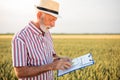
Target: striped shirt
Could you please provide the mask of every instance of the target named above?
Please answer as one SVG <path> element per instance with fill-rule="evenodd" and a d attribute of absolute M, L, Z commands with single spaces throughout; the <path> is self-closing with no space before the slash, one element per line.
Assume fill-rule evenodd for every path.
<path fill-rule="evenodd" d="M 54 47 L 53 49 L 53 44 L 50 32 L 45 33 L 45 35 L 43 36 L 41 31 L 37 28 L 30 22 L 26 27 L 16 34 L 15 35 L 12 41 L 12 53 L 13 65 L 14 67 L 31 66 L 39 66 L 51 63 L 53 62 L 53 54 L 55 54 Z M 21 78 L 18 80 L 53 80 L 53 71 L 49 71 L 45 72 L 39 75 L 32 77 Z"/>

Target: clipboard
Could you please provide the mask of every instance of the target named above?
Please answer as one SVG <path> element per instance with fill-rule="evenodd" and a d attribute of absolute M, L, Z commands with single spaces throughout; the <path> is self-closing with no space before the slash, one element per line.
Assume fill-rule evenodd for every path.
<path fill-rule="evenodd" d="M 58 70 L 57 73 L 58 78 L 59 77 L 64 75 L 65 74 L 69 73 L 73 71 L 78 70 L 85 67 L 90 66 L 94 64 L 94 61 L 92 57 L 92 53 L 88 53 L 84 55 L 73 59 L 72 62 L 73 63 L 71 68 L 64 70 Z"/>

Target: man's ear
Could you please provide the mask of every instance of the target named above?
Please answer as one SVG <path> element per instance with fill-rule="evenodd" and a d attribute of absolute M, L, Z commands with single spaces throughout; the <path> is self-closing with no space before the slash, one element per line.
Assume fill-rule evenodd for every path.
<path fill-rule="evenodd" d="M 42 12 L 37 12 L 37 19 L 40 19 L 42 15 Z"/>

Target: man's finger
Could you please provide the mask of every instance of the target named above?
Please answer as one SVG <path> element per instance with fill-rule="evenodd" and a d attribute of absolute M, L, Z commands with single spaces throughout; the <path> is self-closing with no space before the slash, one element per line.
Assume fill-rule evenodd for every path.
<path fill-rule="evenodd" d="M 69 68 L 73 65 L 69 62 L 65 62 L 64 65 L 65 68 Z"/>
<path fill-rule="evenodd" d="M 67 65 L 64 66 L 65 69 L 68 69 L 72 66 Z"/>

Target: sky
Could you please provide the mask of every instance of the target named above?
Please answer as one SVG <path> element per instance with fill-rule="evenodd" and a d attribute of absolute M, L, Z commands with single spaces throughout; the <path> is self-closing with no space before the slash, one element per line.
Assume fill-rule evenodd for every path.
<path fill-rule="evenodd" d="M 58 18 L 56 22 L 56 26 L 51 29 L 50 32 L 53 33 L 120 33 L 120 0 L 57 0 L 60 4 L 60 8 L 59 13 L 61 16 L 61 18 Z M 0 33 L 15 33 L 19 31 L 26 26 L 29 22 L 35 18 L 35 9 L 34 5 L 37 1 L 37 0 L 0 0 Z M 39 2 L 39 0 L 38 1 Z"/>

